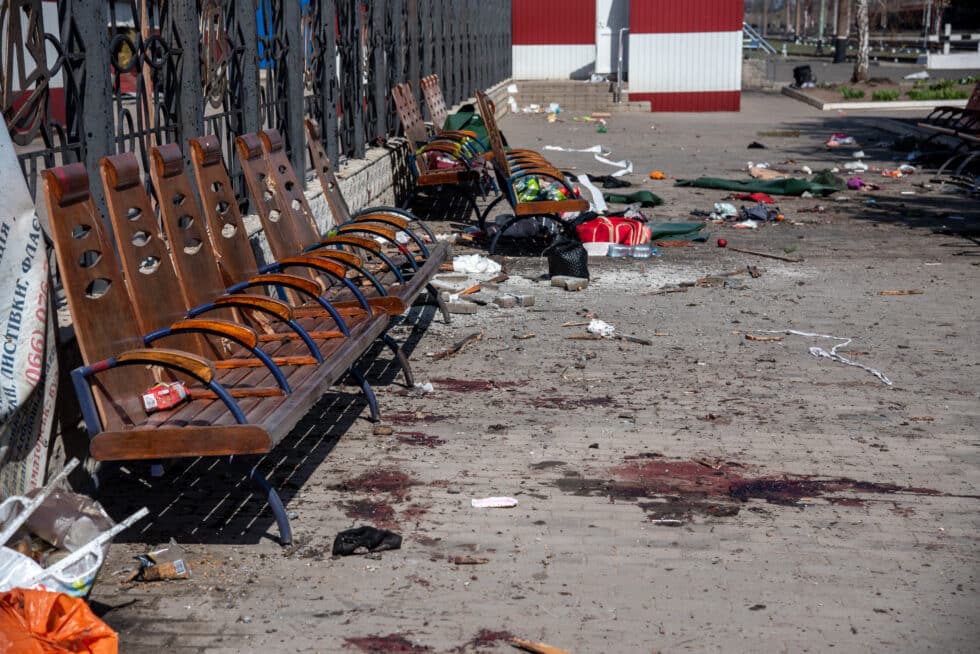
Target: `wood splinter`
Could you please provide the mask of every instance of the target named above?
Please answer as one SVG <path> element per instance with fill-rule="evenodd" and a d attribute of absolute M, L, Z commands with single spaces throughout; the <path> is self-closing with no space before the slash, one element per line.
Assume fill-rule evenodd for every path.
<path fill-rule="evenodd" d="M 433 360 L 439 360 L 451 357 L 458 353 L 466 347 L 482 339 L 484 335 L 482 331 L 470 334 L 454 344 L 449 348 L 433 355 Z"/>

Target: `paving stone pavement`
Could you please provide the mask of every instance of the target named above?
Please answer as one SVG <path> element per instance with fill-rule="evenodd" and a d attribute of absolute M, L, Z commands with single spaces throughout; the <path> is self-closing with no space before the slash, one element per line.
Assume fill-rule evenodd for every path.
<path fill-rule="evenodd" d="M 295 515 L 293 548 L 280 548 L 270 514 L 223 462 L 179 464 L 160 479 L 125 469 L 104 499 L 115 516 L 147 503 L 156 517 L 115 544 L 92 597 L 95 608 L 120 633 L 122 652 L 508 652 L 508 633 L 577 652 L 969 652 L 978 643 L 978 427 L 978 301 L 980 212 L 975 201 L 949 187 L 939 188 L 921 174 L 897 180 L 881 178 L 876 207 L 852 191 L 846 199 L 778 199 L 788 220 L 749 232 L 713 225 L 708 243 L 662 249 L 665 257 L 646 260 L 593 260 L 589 288 L 573 294 L 540 279 L 548 265 L 539 257 L 503 257 L 510 280 L 479 296 L 490 304 L 445 326 L 430 307 L 417 307 L 394 335 L 410 342 L 417 381 L 432 382 L 434 391 L 420 396 L 402 387 L 390 367 L 375 365 L 368 374 L 390 383 L 377 385 L 387 433 L 375 432 L 353 387 L 325 397 L 292 436 L 261 463 Z M 689 220 L 691 209 L 709 209 L 726 194 L 646 180 L 646 172 L 741 177 L 747 160 L 818 167 L 846 162 L 851 154 L 822 147 L 832 132 L 854 133 L 873 164 L 891 167 L 890 135 L 848 115 L 825 115 L 781 95 L 746 95 L 740 114 L 661 114 L 616 116 L 605 135 L 569 116 L 552 125 L 541 116 L 509 116 L 502 124 L 514 146 L 608 147 L 611 159 L 633 159 L 632 181 L 668 200 L 652 212 L 656 220 Z M 195 576 L 191 580 L 140 584 L 121 582 L 134 555 L 173 538 L 185 547 Z M 363 523 L 393 529 L 405 536 L 402 548 L 373 558 L 329 556 L 336 532 Z M 807 347 L 833 344 L 784 333 L 781 341 L 747 341 L 746 335 L 788 329 L 852 337 L 846 355 L 887 374 L 891 387 L 860 369 L 808 355 Z M 583 332 L 586 311 L 652 344 L 567 339 Z M 653 296 L 657 289 L 751 266 L 763 273 Z M 548 152 L 553 161 L 581 172 L 611 172 L 588 154 Z M 736 247 L 802 258 L 802 264 L 770 260 L 715 247 L 718 235 Z M 469 499 L 501 495 L 520 501 L 514 509 L 473 509 Z M 499 293 L 534 295 L 535 306 L 501 309 L 490 301 Z M 478 330 L 484 337 L 449 359 L 427 357 Z M 773 129 L 801 131 L 795 139 L 758 136 Z M 921 290 L 922 294 L 892 297 L 878 293 L 896 289 Z M 745 150 L 752 140 L 763 140 L 769 150 Z M 453 557 L 469 557 L 486 563 L 457 565 Z"/>

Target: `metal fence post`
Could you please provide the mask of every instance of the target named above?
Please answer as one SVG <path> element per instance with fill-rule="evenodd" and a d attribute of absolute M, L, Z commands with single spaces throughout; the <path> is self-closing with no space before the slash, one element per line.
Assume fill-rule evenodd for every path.
<path fill-rule="evenodd" d="M 90 171 L 97 171 L 100 158 L 114 152 L 114 127 L 111 90 L 109 41 L 107 28 L 108 22 L 107 4 L 101 1 L 91 4 L 76 1 L 62 4 L 60 8 L 64 14 L 71 14 L 67 20 L 62 16 L 63 43 L 73 40 L 71 33 L 65 33 L 70 27 L 66 22 L 73 22 L 79 39 L 84 47 L 84 84 L 81 97 L 81 132 L 84 145 L 84 162 Z M 101 183 L 90 184 L 91 193 L 105 218 L 107 214 L 104 193 Z M 108 220 L 104 220 L 111 235 L 112 231 Z"/>
<path fill-rule="evenodd" d="M 317 82 L 320 86 L 319 93 L 320 105 L 318 119 L 320 123 L 322 138 L 329 158 L 336 165 L 339 159 L 338 132 L 339 128 L 338 111 L 338 98 L 339 94 L 336 63 L 337 53 L 337 14 L 334 0 L 318 0 L 320 25 L 318 26 L 321 51 L 320 71 Z"/>
<path fill-rule="evenodd" d="M 389 131 L 387 98 L 388 92 L 386 88 L 388 78 L 387 69 L 389 63 L 386 56 L 385 42 L 391 36 L 386 33 L 389 15 L 387 0 L 376 0 L 372 3 L 371 28 L 370 38 L 372 69 L 370 73 L 373 86 L 373 124 L 369 125 L 369 139 L 373 141 L 379 137 L 387 135 Z"/>
<path fill-rule="evenodd" d="M 407 64 L 407 80 L 410 84 L 416 102 L 420 102 L 421 96 L 419 62 L 419 12 L 418 8 L 419 0 L 406 0 L 406 26 Z"/>
<path fill-rule="evenodd" d="M 301 9 L 299 0 L 285 0 L 281 5 L 282 15 L 276 37 L 280 40 L 285 51 L 276 63 L 284 68 L 276 72 L 280 83 L 278 90 L 283 93 L 282 97 L 277 97 L 281 119 L 284 124 L 284 136 L 290 159 L 294 169 L 301 172 L 305 170 L 305 140 L 303 134 L 304 97 L 303 78 L 305 54 L 303 50 Z"/>
<path fill-rule="evenodd" d="M 257 37 L 258 31 L 256 12 L 256 0 L 231 0 L 230 3 L 239 33 L 231 35 L 241 49 L 241 56 L 233 65 L 241 66 L 237 72 L 240 76 L 240 87 L 236 90 L 238 95 L 229 99 L 229 104 L 233 106 L 237 103 L 241 108 L 241 133 L 256 133 L 261 127 L 259 81 L 259 66 Z M 229 136 L 232 140 L 237 134 Z M 229 86 L 230 91 L 235 87 Z"/>
<path fill-rule="evenodd" d="M 174 22 L 181 44 L 180 65 L 178 75 L 179 97 L 177 101 L 178 115 L 178 143 L 182 148 L 186 167 L 190 166 L 190 147 L 187 140 L 204 134 L 204 100 L 202 92 L 199 14 L 196 0 L 176 0 L 173 4 Z"/>

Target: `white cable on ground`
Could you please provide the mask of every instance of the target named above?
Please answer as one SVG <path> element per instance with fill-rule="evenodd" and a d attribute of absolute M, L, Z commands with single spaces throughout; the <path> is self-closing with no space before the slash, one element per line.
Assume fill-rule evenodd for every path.
<path fill-rule="evenodd" d="M 878 378 L 887 385 L 892 386 L 893 382 L 880 371 L 837 354 L 837 349 L 843 346 L 849 345 L 853 339 L 849 338 L 838 337 L 831 335 L 811 333 L 788 329 L 782 330 L 762 330 L 766 333 L 782 333 L 806 337 L 830 339 L 840 341 L 829 352 L 817 346 L 810 346 L 809 353 L 813 356 L 820 358 L 827 358 L 844 364 L 862 369 L 870 373 Z"/>

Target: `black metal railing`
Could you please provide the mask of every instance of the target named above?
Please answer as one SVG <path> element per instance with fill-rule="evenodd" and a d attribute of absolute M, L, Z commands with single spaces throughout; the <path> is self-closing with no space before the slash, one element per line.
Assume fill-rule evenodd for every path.
<path fill-rule="evenodd" d="M 0 101 L 32 193 L 36 195 L 40 169 L 80 160 L 94 170 L 100 156 L 126 150 L 136 151 L 145 165 L 151 145 L 177 141 L 187 150 L 187 139 L 206 132 L 218 135 L 241 197 L 245 196 L 232 143 L 235 135 L 270 126 L 281 130 L 293 165 L 305 168 L 303 117 L 309 114 L 321 123 L 323 143 L 332 159 L 363 157 L 367 146 L 379 143 L 400 132 L 389 89 L 395 84 L 408 79 L 421 100 L 419 79 L 431 73 L 439 74 L 447 103 L 454 103 L 511 76 L 511 3 L 503 0 L 111 0 L 57 0 L 57 24 L 45 19 L 42 0 L 0 0 L 0 34 L 5 45 L 0 54 Z M 101 201 L 98 184 L 91 185 Z"/>

